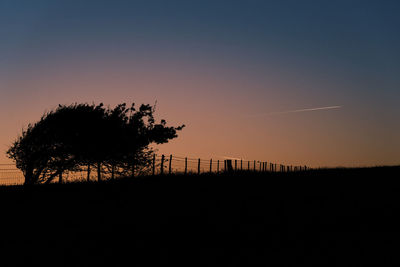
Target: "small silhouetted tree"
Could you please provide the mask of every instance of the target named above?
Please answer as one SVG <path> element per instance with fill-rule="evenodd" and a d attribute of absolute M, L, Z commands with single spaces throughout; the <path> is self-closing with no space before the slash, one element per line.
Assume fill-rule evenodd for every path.
<path fill-rule="evenodd" d="M 69 106 L 60 106 L 55 110 L 47 113 L 36 123 L 27 127 L 17 139 L 7 152 L 8 156 L 16 162 L 16 166 L 25 174 L 25 184 L 48 183 L 61 174 L 67 171 L 75 171 L 94 164 L 99 169 L 98 178 L 100 178 L 102 167 L 110 169 L 114 173 L 128 175 L 133 172 L 146 169 L 150 164 L 153 151 L 148 146 L 153 143 L 161 144 L 177 137 L 177 132 L 185 126 L 173 127 L 168 127 L 163 119 L 160 123 L 156 123 L 153 115 L 154 107 L 147 105 L 141 105 L 137 111 L 133 104 L 129 108 L 125 104 L 121 104 L 112 109 L 103 107 L 103 105 L 74 104 Z"/>

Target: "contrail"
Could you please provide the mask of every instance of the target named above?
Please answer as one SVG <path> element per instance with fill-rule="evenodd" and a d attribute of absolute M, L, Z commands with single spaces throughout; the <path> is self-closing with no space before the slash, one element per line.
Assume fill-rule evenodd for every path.
<path fill-rule="evenodd" d="M 283 114 L 292 113 L 307 112 L 312 111 L 325 110 L 338 109 L 343 107 L 341 106 L 327 106 L 329 107 L 324 107 L 312 108 L 304 109 L 294 110 L 279 112 L 273 112 L 268 114 Z"/>
<path fill-rule="evenodd" d="M 253 115 L 252 117 L 260 116 L 273 115 L 285 114 L 294 113 L 306 112 L 315 111 L 326 110 L 339 109 L 343 107 L 341 106 L 328 106 L 326 107 L 309 108 L 305 109 L 293 110 L 277 112 L 266 113 L 264 114 Z"/>

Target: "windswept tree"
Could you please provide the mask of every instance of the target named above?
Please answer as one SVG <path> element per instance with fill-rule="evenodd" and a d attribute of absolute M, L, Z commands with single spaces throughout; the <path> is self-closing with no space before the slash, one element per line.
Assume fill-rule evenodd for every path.
<path fill-rule="evenodd" d="M 168 127 L 163 119 L 157 124 L 154 118 L 154 107 L 149 105 L 142 105 L 136 110 L 134 103 L 129 107 L 125 104 L 121 104 L 112 109 L 104 107 L 104 105 L 74 104 L 67 106 L 60 106 L 56 109 L 43 115 L 39 121 L 27 127 L 7 151 L 8 157 L 15 161 L 17 166 L 25 175 L 25 184 L 48 183 L 58 176 L 65 172 L 79 170 L 85 167 L 95 165 L 98 169 L 98 178 L 102 168 L 108 168 L 113 174 L 116 172 L 123 175 L 128 175 L 136 171 L 143 171 L 149 166 L 153 152 L 150 148 L 151 143 L 161 144 L 177 137 L 177 132 L 185 126 L 173 127 Z"/>

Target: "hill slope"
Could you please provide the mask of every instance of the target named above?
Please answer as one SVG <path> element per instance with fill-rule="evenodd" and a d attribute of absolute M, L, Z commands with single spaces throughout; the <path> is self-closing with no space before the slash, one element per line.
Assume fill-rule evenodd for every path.
<path fill-rule="evenodd" d="M 395 245 L 399 239 L 399 187 L 393 178 L 399 177 L 400 168 L 383 168 L 322 170 L 300 173 L 278 174 L 260 174 L 244 173 L 233 175 L 170 176 L 128 179 L 98 184 L 74 184 L 38 186 L 28 189 L 17 187 L 0 187 L 0 198 L 2 210 L 1 223 L 2 262 L 8 261 L 11 265 L 39 263 L 60 266 L 82 266 L 103 264 L 115 266 L 133 264 L 139 266 L 184 264 L 189 266 L 196 262 L 206 266 L 216 266 L 223 264 L 234 266 L 255 264 L 289 266 L 332 265 L 344 266 L 389 265 L 398 260 Z"/>

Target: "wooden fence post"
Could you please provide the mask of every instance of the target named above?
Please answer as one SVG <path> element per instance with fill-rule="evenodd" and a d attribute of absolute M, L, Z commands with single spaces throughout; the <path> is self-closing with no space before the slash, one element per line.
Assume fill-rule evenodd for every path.
<path fill-rule="evenodd" d="M 247 170 L 250 171 L 250 161 L 248 161 L 248 166 Z"/>
<path fill-rule="evenodd" d="M 261 173 L 262 169 L 262 162 L 258 162 L 260 163 L 260 170 L 259 170 Z"/>
<path fill-rule="evenodd" d="M 187 173 L 187 157 L 185 157 L 185 171 L 184 172 L 186 176 Z"/>
<path fill-rule="evenodd" d="M 243 169 L 243 163 L 242 165 L 243 162 L 241 158 L 240 165 L 241 167 L 240 168 L 241 172 Z"/>
<path fill-rule="evenodd" d="M 102 181 L 101 180 L 101 164 L 99 161 L 97 165 L 97 170 L 98 182 Z"/>
<path fill-rule="evenodd" d="M 152 171 L 153 177 L 155 174 L 155 168 L 156 156 L 154 153 L 153 158 Z"/>
<path fill-rule="evenodd" d="M 163 154 L 161 158 L 161 163 L 160 174 L 163 175 L 164 171 L 164 161 L 165 157 Z"/>
<path fill-rule="evenodd" d="M 133 159 L 132 162 L 132 178 L 135 177 L 135 159 Z"/>
<path fill-rule="evenodd" d="M 226 162 L 226 172 L 228 173 L 232 173 L 234 172 L 234 168 L 232 162 L 232 160 L 225 160 Z"/>
<path fill-rule="evenodd" d="M 170 155 L 169 164 L 169 173 L 171 176 L 172 170 L 172 155 Z"/>
<path fill-rule="evenodd" d="M 235 158 L 235 173 L 237 170 L 237 160 Z"/>
<path fill-rule="evenodd" d="M 219 162 L 221 161 L 217 160 L 217 175 L 219 172 Z"/>
<path fill-rule="evenodd" d="M 256 170 L 256 160 L 254 160 L 254 173 Z"/>
<path fill-rule="evenodd" d="M 201 160 L 199 157 L 198 162 L 198 174 L 200 174 L 200 168 Z"/>
<path fill-rule="evenodd" d="M 88 164 L 87 169 L 87 180 L 89 183 L 90 179 L 91 169 L 90 164 Z"/>
<path fill-rule="evenodd" d="M 210 173 L 212 173 L 212 159 L 210 159 Z"/>

